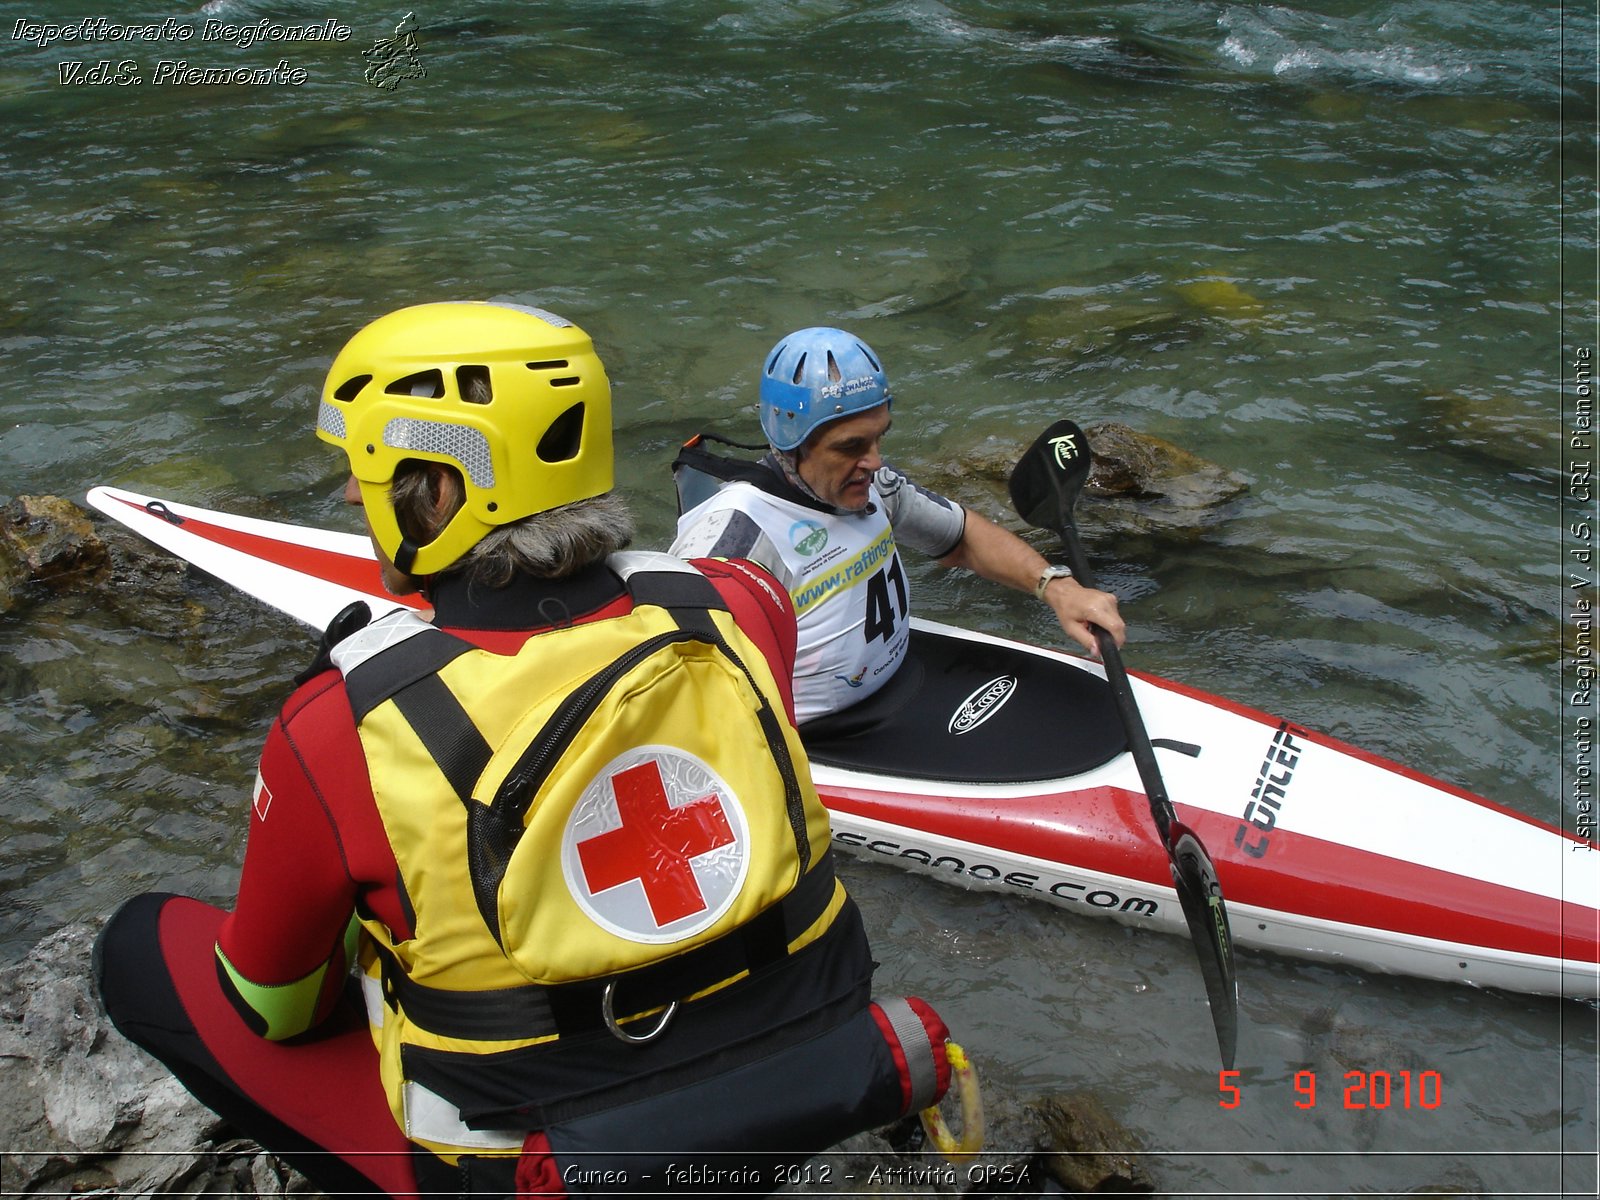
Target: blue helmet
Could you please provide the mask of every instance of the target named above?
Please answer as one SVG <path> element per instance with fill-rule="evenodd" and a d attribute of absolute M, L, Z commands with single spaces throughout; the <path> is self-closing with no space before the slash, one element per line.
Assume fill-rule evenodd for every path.
<path fill-rule="evenodd" d="M 767 440 L 776 450 L 789 451 L 801 445 L 815 429 L 830 421 L 891 403 L 891 398 L 885 374 L 875 353 L 863 342 L 847 332 L 831 327 L 808 327 L 779 341 L 766 358 L 760 383 L 760 421 Z"/>

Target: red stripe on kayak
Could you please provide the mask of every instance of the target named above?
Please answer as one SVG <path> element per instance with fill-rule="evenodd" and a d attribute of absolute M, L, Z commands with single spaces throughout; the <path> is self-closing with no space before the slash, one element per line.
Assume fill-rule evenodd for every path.
<path fill-rule="evenodd" d="M 1262 861 L 1239 855 L 1231 842 L 1235 819 L 1180 805 L 1179 816 L 1193 827 L 1213 858 L 1227 902 L 1370 929 L 1584 963 L 1600 963 L 1600 912 L 1582 905 L 1549 898 L 1280 829 L 1275 832 L 1270 855 Z M 830 786 L 819 789 L 827 807 L 904 829 L 907 846 L 915 846 L 919 832 L 951 839 L 979 854 L 986 848 L 1058 865 L 1065 871 L 1102 873 L 1170 888 L 1168 863 L 1142 794 L 1107 787 L 1011 798 L 903 796 Z"/>
<path fill-rule="evenodd" d="M 356 590 L 371 596 L 420 608 L 426 605 L 419 595 L 394 597 L 383 588 L 380 564 L 373 558 L 302 545 L 209 522 L 197 517 L 175 513 L 182 523 L 177 527 L 211 542 L 299 573 Z M 115 496 L 118 501 L 146 515 L 163 519 L 162 514 L 146 506 Z"/>
<path fill-rule="evenodd" d="M 828 808 L 905 829 L 908 842 L 924 834 L 946 838 L 981 852 L 985 848 L 1060 864 L 1064 869 L 1110 874 L 1169 888 L 1172 884 L 1165 852 L 1155 831 L 1146 796 L 1112 786 L 1011 797 L 975 797 L 911 796 L 818 784 L 819 794 Z"/>
<path fill-rule="evenodd" d="M 1247 865 L 1233 858 L 1217 867 L 1227 899 L 1268 909 L 1282 908 L 1281 897 L 1294 896 L 1294 910 L 1312 917 L 1477 946 L 1588 963 L 1600 962 L 1600 912 L 1588 907 L 1278 829 L 1268 858 Z M 1223 820 L 1212 818 L 1216 837 L 1223 837 Z M 1563 864 L 1552 857 L 1551 872 L 1559 877 Z"/>

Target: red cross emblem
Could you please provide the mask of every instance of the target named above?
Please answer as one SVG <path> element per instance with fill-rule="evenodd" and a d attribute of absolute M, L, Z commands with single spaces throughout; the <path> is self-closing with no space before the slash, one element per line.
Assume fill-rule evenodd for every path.
<path fill-rule="evenodd" d="M 723 799 L 715 790 L 672 807 L 658 761 L 648 760 L 621 771 L 610 778 L 621 825 L 576 843 L 585 881 L 592 894 L 637 880 L 642 887 L 652 915 L 659 928 L 705 911 L 708 905 L 692 865 L 693 858 L 733 843 L 736 839 L 724 809 Z"/>

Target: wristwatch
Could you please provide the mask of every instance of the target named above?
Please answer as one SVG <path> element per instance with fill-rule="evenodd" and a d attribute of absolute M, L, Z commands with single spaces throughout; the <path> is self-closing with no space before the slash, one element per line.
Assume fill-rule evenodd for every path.
<path fill-rule="evenodd" d="M 1040 602 L 1045 601 L 1045 594 L 1050 582 L 1058 578 L 1071 578 L 1073 573 L 1069 567 L 1059 564 L 1050 564 L 1045 567 L 1039 577 L 1033 593 Z"/>

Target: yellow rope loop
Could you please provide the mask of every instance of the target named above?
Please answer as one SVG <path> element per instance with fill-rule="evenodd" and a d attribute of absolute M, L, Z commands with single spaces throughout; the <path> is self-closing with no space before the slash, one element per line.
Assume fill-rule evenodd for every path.
<path fill-rule="evenodd" d="M 952 1076 L 951 1090 L 959 1093 L 962 1115 L 962 1135 L 959 1141 L 952 1135 L 938 1105 L 931 1106 L 920 1113 L 924 1129 L 932 1145 L 953 1163 L 974 1157 L 982 1148 L 984 1131 L 982 1103 L 976 1072 L 962 1048 L 952 1041 L 946 1041 L 946 1053 Z"/>

